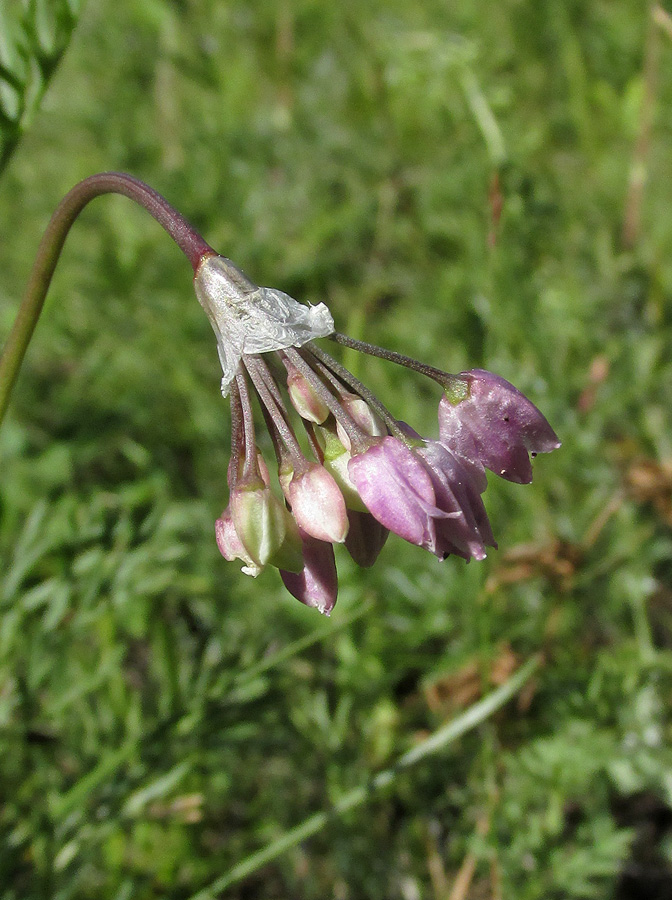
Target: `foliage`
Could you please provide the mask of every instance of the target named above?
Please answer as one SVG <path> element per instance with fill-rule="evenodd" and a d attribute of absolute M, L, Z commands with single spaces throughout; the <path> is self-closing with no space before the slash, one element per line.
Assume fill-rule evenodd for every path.
<path fill-rule="evenodd" d="M 23 0 L 10 1 L 0 6 L 0 173 L 5 168 L 21 136 L 29 126 L 39 107 L 42 97 L 69 42 L 80 12 L 80 0 Z"/>
<path fill-rule="evenodd" d="M 217 555 L 212 524 L 226 502 L 228 412 L 218 392 L 218 364 L 210 327 L 191 292 L 189 267 L 156 225 L 122 198 L 97 199 L 72 230 L 0 439 L 0 898 L 191 897 L 315 812 L 327 810 L 540 652 L 543 666 L 515 702 L 436 756 L 398 774 L 384 790 L 226 892 L 230 897 L 445 898 L 461 877 L 470 896 L 576 899 L 667 896 L 670 887 L 672 474 L 669 399 L 672 387 L 672 231 L 669 162 L 672 43 L 657 26 L 656 116 L 641 158 L 633 159 L 645 96 L 646 11 L 642 4 L 382 2 L 123 0 L 87 4 L 57 71 L 79 10 L 64 1 L 2 6 L 1 51 L 3 151 L 22 139 L 0 182 L 0 334 L 10 326 L 43 225 L 63 194 L 80 178 L 103 169 L 128 170 L 155 186 L 256 281 L 331 307 L 339 329 L 454 371 L 480 364 L 509 378 L 540 406 L 564 442 L 560 452 L 537 460 L 532 487 L 492 482 L 485 497 L 500 547 L 484 564 L 440 563 L 392 538 L 374 569 L 361 573 L 340 556 L 341 597 L 329 623 L 292 601 L 271 572 L 252 582 Z M 437 397 L 422 381 L 383 362 L 346 358 L 397 416 L 434 434 Z M 636 240 L 622 241 L 629 179 L 639 165 L 648 175 Z M 48 8 L 59 25 L 47 42 L 30 22 Z"/>

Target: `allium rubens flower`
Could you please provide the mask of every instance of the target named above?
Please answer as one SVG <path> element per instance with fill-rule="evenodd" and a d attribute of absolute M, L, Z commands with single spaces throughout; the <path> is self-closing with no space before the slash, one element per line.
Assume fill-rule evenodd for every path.
<path fill-rule="evenodd" d="M 452 375 L 403 356 L 336 333 L 326 305 L 304 306 L 278 290 L 256 286 L 232 263 L 221 255 L 205 254 L 196 269 L 194 289 L 214 328 L 223 373 L 222 394 L 230 397 L 232 420 L 232 452 L 228 470 L 229 504 L 216 523 L 217 544 L 224 558 L 242 560 L 244 573 L 256 577 L 267 564 L 278 568 L 286 588 L 301 602 L 329 615 L 337 599 L 337 577 L 333 545 L 341 542 L 359 567 L 372 566 L 391 531 L 443 559 L 453 554 L 468 560 L 485 558 L 487 547 L 497 547 L 481 496 L 487 486 L 485 467 L 508 480 L 526 484 L 532 479 L 530 456 L 560 447 L 557 437 L 540 411 L 512 385 L 497 375 L 478 369 Z M 393 416 L 357 378 L 313 342 L 321 337 L 411 368 L 435 380 L 444 389 L 439 404 L 439 440 L 426 440 Z M 273 486 L 267 464 L 258 448 L 250 387 L 256 393 L 277 460 L 277 490 Z"/>
<path fill-rule="evenodd" d="M 509 382 L 480 368 L 453 375 L 393 352 L 336 333 L 330 312 L 324 304 L 304 306 L 279 290 L 257 286 L 229 260 L 217 254 L 185 218 L 151 187 L 125 173 L 109 172 L 90 176 L 74 186 L 62 200 L 45 230 L 18 314 L 0 356 L 0 424 L 43 305 L 53 272 L 68 231 L 83 208 L 95 197 L 117 192 L 144 207 L 165 229 L 192 264 L 196 294 L 214 329 L 222 371 L 222 395 L 231 397 L 232 451 L 228 469 L 229 503 L 216 523 L 216 541 L 225 560 L 241 560 L 243 573 L 256 577 L 268 564 L 277 568 L 287 589 L 302 602 L 328 615 L 336 602 L 337 584 L 334 544 L 342 544 L 358 566 L 372 566 L 391 532 L 443 559 L 450 555 L 481 560 L 496 545 L 481 496 L 486 487 L 486 468 L 511 481 L 527 484 L 533 476 L 529 457 L 561 446 L 554 432 L 539 410 Z M 321 337 L 404 366 L 434 380 L 444 390 L 439 405 L 439 440 L 426 440 L 396 418 L 358 379 L 314 342 Z M 251 391 L 256 394 L 276 457 L 277 473 L 272 476 L 257 443 Z"/>
<path fill-rule="evenodd" d="M 557 436 L 539 411 L 525 396 L 506 380 L 485 370 L 475 369 L 460 374 L 457 389 L 449 390 L 439 403 L 440 442 L 458 455 L 486 467 L 503 478 L 516 483 L 529 483 L 533 480 L 530 458 L 541 452 L 549 452 L 559 447 Z"/>

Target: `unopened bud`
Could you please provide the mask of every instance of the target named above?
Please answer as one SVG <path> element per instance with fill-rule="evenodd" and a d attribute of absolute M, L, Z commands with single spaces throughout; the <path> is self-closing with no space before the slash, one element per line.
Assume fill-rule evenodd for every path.
<path fill-rule="evenodd" d="M 345 410 L 361 429 L 367 434 L 373 436 L 386 436 L 387 428 L 380 418 L 363 399 L 353 394 L 346 394 L 341 397 L 341 404 Z M 337 431 L 340 440 L 347 450 L 351 450 L 351 441 L 342 425 L 337 422 Z"/>
<path fill-rule="evenodd" d="M 287 382 L 289 396 L 293 406 L 302 418 L 317 424 L 323 423 L 329 415 L 329 410 L 325 403 L 320 399 L 303 375 L 295 369 L 291 369 Z"/>
<path fill-rule="evenodd" d="M 345 539 L 348 527 L 347 513 L 344 498 L 335 480 L 323 466 L 311 464 L 302 472 L 295 474 L 289 486 L 289 501 L 292 508 L 292 513 L 299 527 L 309 535 L 319 540 L 341 544 Z"/>
<path fill-rule="evenodd" d="M 231 512 L 236 531 L 245 549 L 256 565 L 261 566 L 265 565 L 281 546 L 285 536 L 284 508 L 268 487 L 259 482 L 248 485 L 239 484 L 231 494 Z"/>
<path fill-rule="evenodd" d="M 217 544 L 221 554 L 228 561 L 240 560 L 246 564 L 242 568 L 243 573 L 256 577 L 262 570 L 261 566 L 256 565 L 246 550 L 236 531 L 229 506 L 215 522 L 215 531 Z"/>

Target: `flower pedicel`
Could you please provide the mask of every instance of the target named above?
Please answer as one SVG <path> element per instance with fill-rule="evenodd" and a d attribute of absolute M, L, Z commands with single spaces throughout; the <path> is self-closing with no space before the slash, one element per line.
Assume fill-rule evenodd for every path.
<path fill-rule="evenodd" d="M 109 192 L 121 193 L 142 205 L 163 225 L 193 265 L 195 292 L 213 327 L 222 368 L 222 395 L 230 397 L 232 446 L 228 471 L 229 503 L 214 527 L 218 546 L 226 560 L 241 560 L 243 573 L 256 577 L 267 564 L 278 568 L 286 588 L 300 601 L 328 615 L 336 602 L 337 580 L 333 544 L 343 543 L 355 562 L 364 568 L 373 564 L 390 531 L 444 559 L 452 553 L 466 560 L 485 558 L 487 546 L 496 546 L 481 496 L 486 487 L 485 468 L 512 482 L 528 483 L 532 480 L 531 456 L 560 447 L 556 434 L 538 409 L 512 385 L 497 375 L 478 369 L 452 375 L 390 351 L 338 334 L 326 305 L 305 306 L 278 290 L 257 286 L 229 260 L 217 254 L 175 209 L 144 183 L 122 173 L 104 173 L 81 181 L 61 202 L 45 232 L 17 319 L 0 358 L 0 422 L 32 334 L 65 238 L 80 210 L 94 197 Z M 444 391 L 439 404 L 439 440 L 426 440 L 395 418 L 360 381 L 314 342 L 324 337 L 351 348 L 401 364 L 434 379 Z M 276 456 L 278 489 L 273 487 L 268 467 L 257 445 L 250 390 L 257 395 Z M 301 441 L 295 431 L 298 422 L 303 432 Z"/>

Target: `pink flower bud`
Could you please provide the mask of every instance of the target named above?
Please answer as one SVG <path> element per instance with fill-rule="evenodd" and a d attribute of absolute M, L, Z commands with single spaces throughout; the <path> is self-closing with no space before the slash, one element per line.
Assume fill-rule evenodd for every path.
<path fill-rule="evenodd" d="M 221 554 L 228 561 L 239 559 L 245 563 L 241 570 L 246 574 L 256 577 L 261 571 L 262 567 L 255 564 L 243 545 L 236 531 L 229 507 L 227 507 L 220 518 L 215 521 L 215 531 L 217 544 Z"/>
<path fill-rule="evenodd" d="M 236 533 L 247 552 L 257 566 L 264 566 L 282 545 L 286 532 L 284 507 L 268 487 L 256 481 L 249 485 L 240 483 L 232 492 L 230 505 L 232 518 Z"/>
<path fill-rule="evenodd" d="M 292 366 L 287 381 L 288 393 L 293 406 L 302 418 L 317 424 L 323 423 L 329 417 L 329 410 L 325 403 L 320 399 L 304 377 Z"/>
<path fill-rule="evenodd" d="M 348 527 L 347 513 L 343 496 L 335 480 L 323 466 L 314 463 L 307 466 L 304 471 L 295 474 L 289 486 L 289 500 L 294 518 L 301 529 L 311 536 L 319 540 L 341 544 L 345 539 Z"/>
<path fill-rule="evenodd" d="M 386 426 L 363 399 L 353 394 L 345 393 L 341 398 L 341 405 L 356 423 L 367 434 L 373 436 L 384 436 L 388 433 Z M 351 441 L 341 424 L 337 422 L 337 431 L 340 441 L 347 450 L 351 451 Z"/>

